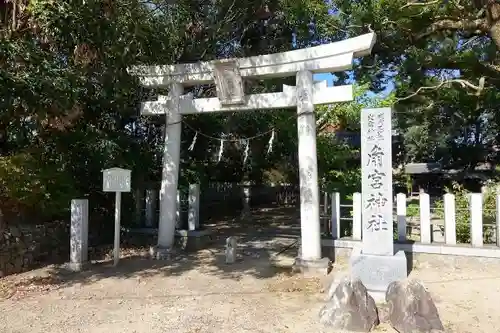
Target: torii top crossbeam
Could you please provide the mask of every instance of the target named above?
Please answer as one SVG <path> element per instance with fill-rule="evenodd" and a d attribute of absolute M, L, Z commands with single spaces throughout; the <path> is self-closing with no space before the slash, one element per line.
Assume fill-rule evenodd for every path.
<path fill-rule="evenodd" d="M 157 66 L 136 66 L 129 68 L 129 73 L 139 77 L 142 85 L 150 88 L 168 86 L 173 83 L 180 83 L 184 86 L 190 86 L 202 84 L 213 83 L 215 79 L 214 72 L 218 65 L 231 62 L 239 69 L 239 75 L 243 78 L 265 78 L 294 76 L 298 71 L 307 70 L 314 73 L 329 72 L 338 72 L 351 69 L 353 58 L 369 55 L 376 40 L 376 33 L 369 33 L 352 38 L 328 44 L 280 53 L 256 56 L 245 58 L 228 59 L 194 63 Z"/>

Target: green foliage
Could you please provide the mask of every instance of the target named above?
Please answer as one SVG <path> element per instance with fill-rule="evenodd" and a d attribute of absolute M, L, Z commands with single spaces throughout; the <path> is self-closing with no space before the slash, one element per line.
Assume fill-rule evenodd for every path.
<path fill-rule="evenodd" d="M 333 5 L 339 14 L 340 21 L 337 35 L 352 36 L 374 30 L 377 35 L 377 42 L 373 50 L 374 56 L 363 58 L 353 73 L 358 81 L 370 83 L 370 90 L 383 91 L 388 83 L 396 89 L 392 92 L 398 129 L 404 142 L 403 163 L 416 162 L 440 161 L 444 167 L 471 168 L 482 162 L 499 161 L 498 153 L 493 148 L 498 142 L 499 123 L 498 102 L 500 98 L 500 37 L 498 26 L 500 3 L 493 1 L 488 2 L 463 0 L 418 2 L 405 0 L 369 0 L 365 1 L 333 0 Z"/>
<path fill-rule="evenodd" d="M 34 154 L 22 153 L 5 157 L 0 157 L 0 198 L 5 199 L 4 205 L 17 212 L 23 211 L 23 212 L 36 217 L 42 211 L 45 216 L 57 217 L 63 212 L 67 212 L 71 198 L 75 198 L 77 193 L 74 181 L 71 175 L 62 170 L 62 165 L 58 165 L 58 161 L 52 161 L 48 163 Z"/>
<path fill-rule="evenodd" d="M 360 127 L 360 116 L 363 108 L 378 107 L 390 105 L 392 96 L 385 97 L 368 97 L 368 85 L 361 85 L 355 86 L 355 100 L 348 103 L 341 103 L 325 107 L 321 107 L 317 108 L 318 138 L 317 145 L 319 169 L 320 173 L 319 178 L 323 180 L 325 189 L 329 192 L 338 192 L 345 195 L 361 191 L 361 179 L 360 148 L 335 138 L 335 133 L 326 133 L 322 131 L 330 126 L 342 132 L 349 132 L 355 135 L 359 135 Z"/>
<path fill-rule="evenodd" d="M 137 118 L 139 102 L 152 98 L 163 90 L 151 91 L 141 88 L 136 79 L 127 73 L 128 66 L 143 64 L 168 64 L 273 53 L 292 49 L 292 35 L 295 31 L 297 47 L 305 47 L 327 39 L 335 17 L 328 14 L 329 6 L 322 0 L 304 1 L 271 0 L 235 2 L 231 0 L 203 1 L 126 0 L 104 1 L 92 0 L 80 1 L 29 0 L 26 6 L 18 2 L 6 2 L 0 9 L 0 195 L 0 209 L 27 210 L 37 213 L 37 217 L 42 220 L 66 215 L 70 199 L 77 197 L 90 197 L 101 212 L 112 207 L 112 200 L 101 193 L 101 170 L 113 165 L 132 169 L 133 186 L 137 188 L 160 180 L 164 121 L 161 117 Z M 269 137 L 265 136 L 251 141 L 249 161 L 243 163 L 243 146 L 238 142 L 227 146 L 221 164 L 215 161 L 219 142 L 199 137 L 193 151 L 187 150 L 195 133 L 183 125 L 180 186 L 184 189 L 189 182 L 262 180 L 265 170 L 283 168 L 288 177 L 296 172 L 296 120 L 293 112 L 275 111 L 184 117 L 192 127 L 215 138 L 232 132 L 231 139 L 250 137 L 276 127 L 277 136 L 271 154 L 266 154 Z M 265 82 L 248 82 L 252 93 L 275 91 L 288 81 L 284 79 Z M 210 87 L 192 90 L 198 97 L 212 97 L 214 92 Z M 314 19 L 316 26 L 309 25 Z"/>
<path fill-rule="evenodd" d="M 456 232 L 457 242 L 462 243 L 470 243 L 471 239 L 470 224 L 470 215 L 469 196 L 471 192 L 464 189 L 464 187 L 457 183 L 454 183 L 451 189 L 447 189 L 448 192 L 455 195 L 456 217 Z M 498 184 L 494 184 L 487 187 L 486 191 L 483 194 L 483 237 L 485 243 L 489 243 L 492 241 L 493 233 L 491 226 L 495 224 L 496 218 L 496 191 Z M 444 219 L 444 201 L 440 200 L 436 202 L 437 214 L 440 219 Z"/>
<path fill-rule="evenodd" d="M 132 169 L 134 187 L 160 180 L 164 118 L 137 118 L 139 103 L 165 91 L 144 89 L 126 71 L 128 66 L 140 64 L 169 64 L 274 53 L 352 37 L 374 29 L 378 36 L 373 55 L 355 61 L 356 67 L 352 73 L 337 73 L 335 85 L 356 80 L 356 101 L 317 108 L 318 160 L 323 186 L 330 191 L 353 193 L 360 188 L 359 150 L 326 135 L 323 130 L 328 127 L 358 133 L 361 107 L 396 105 L 397 127 L 403 138 L 406 151 L 402 158 L 405 162 L 441 159 L 445 164 L 469 167 L 483 161 L 494 161 L 499 157 L 494 148 L 500 131 L 498 42 L 489 26 L 480 30 L 468 25 L 428 31 L 443 16 L 458 22 L 472 22 L 471 18 L 484 20 L 486 13 L 473 2 L 462 0 L 424 6 L 406 6 L 406 0 L 374 0 L 360 1 L 336 0 L 178 1 L 157 0 L 73 1 L 31 0 L 26 3 L 9 1 L 0 7 L 0 192 L 2 203 L 38 212 L 42 220 L 65 214 L 70 198 L 88 196 L 98 199 L 94 206 L 113 207 L 100 191 L 102 168 L 120 166 Z M 221 164 L 216 162 L 219 141 L 199 138 L 193 151 L 187 150 L 195 134 L 183 125 L 181 184 L 213 180 L 262 182 L 271 169 L 276 179 L 297 181 L 297 142 L 296 119 L 292 111 L 274 111 L 195 116 L 183 118 L 195 129 L 214 137 L 229 135 L 235 142 L 227 145 Z M 273 151 L 267 155 L 268 135 L 251 141 L 249 159 L 243 164 L 243 146 L 237 139 L 265 132 L 277 128 Z M 435 89 L 418 89 L 439 83 L 441 79 L 457 75 L 475 85 L 485 76 L 485 87 L 480 93 L 454 83 Z M 290 79 L 277 79 L 264 82 L 247 81 L 251 93 L 278 91 Z M 199 97 L 212 97 L 215 91 L 209 87 L 189 90 Z M 389 81 L 397 90 L 382 97 L 369 92 L 380 92 Z"/>
<path fill-rule="evenodd" d="M 408 203 L 406 214 L 409 217 L 418 217 L 420 213 L 420 209 L 419 204 L 415 203 L 410 203 L 409 205 Z"/>

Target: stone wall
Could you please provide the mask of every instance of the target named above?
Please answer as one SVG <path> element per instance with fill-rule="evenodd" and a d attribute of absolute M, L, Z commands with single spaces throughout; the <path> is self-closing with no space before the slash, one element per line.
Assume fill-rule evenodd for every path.
<path fill-rule="evenodd" d="M 56 222 L 44 225 L 40 225 L 34 226 L 30 225 L 24 226 L 4 226 L 0 232 L 0 277 L 12 274 L 20 273 L 37 267 L 43 263 L 50 263 L 61 262 L 67 259 L 69 251 L 69 235 L 67 226 L 63 223 Z"/>

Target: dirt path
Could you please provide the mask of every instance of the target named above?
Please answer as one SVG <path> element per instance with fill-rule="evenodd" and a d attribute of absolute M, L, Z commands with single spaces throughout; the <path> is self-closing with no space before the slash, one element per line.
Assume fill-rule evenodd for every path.
<path fill-rule="evenodd" d="M 0 322 L 4 326 L 1 332 L 93 332 L 262 332 L 307 332 L 313 327 L 319 327 L 311 313 L 317 313 L 321 304 L 321 281 L 313 278 L 304 280 L 290 275 L 277 268 L 272 268 L 260 259 L 248 257 L 230 268 L 226 268 L 221 254 L 203 250 L 195 257 L 180 259 L 178 265 L 166 266 L 161 263 L 138 259 L 122 260 L 118 273 L 111 267 L 104 265 L 90 272 L 74 275 L 66 275 L 49 268 L 29 275 L 56 277 L 48 291 L 27 291 L 12 295 L 10 299 L 0 302 Z"/>
<path fill-rule="evenodd" d="M 82 332 L 97 333 L 216 332 L 261 332 L 265 333 L 296 332 L 306 333 L 332 332 L 318 323 L 318 311 L 324 303 L 324 287 L 334 275 L 343 273 L 347 266 L 340 258 L 328 278 L 306 278 L 290 274 L 287 265 L 292 264 L 293 251 L 283 253 L 276 260 L 285 267 L 270 266 L 269 259 L 296 240 L 292 237 L 280 237 L 276 234 L 262 242 L 250 237 L 242 242 L 242 259 L 234 265 L 225 265 L 221 244 L 195 254 L 180 256 L 172 262 L 153 261 L 139 258 L 124 258 L 116 269 L 106 264 L 94 265 L 92 270 L 78 274 L 70 274 L 56 267 L 49 267 L 29 273 L 0 280 L 0 333 L 69 333 Z M 436 261 L 436 256 L 420 256 L 416 262 L 411 277 L 422 280 L 432 294 L 448 332 L 467 333 L 500 333 L 500 317 L 497 304 L 500 297 L 500 261 L 442 257 Z M 395 332 L 383 324 L 377 332 Z"/>
<path fill-rule="evenodd" d="M 173 265 L 138 259 L 123 260 L 118 271 L 111 267 L 104 265 L 89 272 L 73 275 L 65 275 L 51 267 L 32 273 L 28 276 L 52 277 L 52 285 L 37 288 L 19 285 L 19 292 L 0 302 L 0 332 L 11 333 L 113 332 L 231 332 L 328 332 L 318 324 L 318 312 L 324 301 L 325 294 L 321 292 L 325 281 L 315 278 L 305 278 L 289 275 L 285 269 L 269 267 L 266 259 L 245 257 L 243 261 L 229 268 L 222 261 L 221 255 L 208 251 L 201 251 L 197 257 L 186 258 Z M 412 277 L 423 280 L 434 296 L 442 318 L 449 332 L 472 333 L 489 333 L 500 332 L 500 318 L 498 314 L 497 301 L 500 296 L 500 266 L 497 262 L 486 265 L 468 260 L 463 260 L 436 267 L 421 263 L 412 273 Z M 9 279 L 9 281 L 21 281 L 26 275 Z M 339 264 L 333 274 L 343 270 L 344 265 Z M 383 325 L 378 331 L 393 332 Z"/>

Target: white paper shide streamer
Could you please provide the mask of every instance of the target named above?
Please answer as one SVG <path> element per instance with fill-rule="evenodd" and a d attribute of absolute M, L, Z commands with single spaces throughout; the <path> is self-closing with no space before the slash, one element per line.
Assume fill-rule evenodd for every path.
<path fill-rule="evenodd" d="M 224 146 L 224 139 L 220 139 L 220 144 L 218 158 L 218 162 L 220 162 L 222 158 Z"/>
<path fill-rule="evenodd" d="M 243 143 L 245 146 L 244 155 L 243 164 L 245 164 L 247 160 L 249 153 L 249 148 L 250 140 L 248 139 L 244 140 L 243 139 Z"/>
<path fill-rule="evenodd" d="M 193 151 L 194 147 L 195 146 L 198 134 L 198 132 L 196 132 L 191 144 L 188 149 L 189 151 Z"/>
<path fill-rule="evenodd" d="M 268 146 L 267 154 L 270 154 L 272 152 L 272 148 L 273 142 L 275 138 L 275 133 L 274 129 L 272 129 L 272 133 L 269 141 Z"/>
<path fill-rule="evenodd" d="M 259 137 L 262 135 L 260 135 L 250 138 L 240 139 L 240 147 L 244 147 L 243 158 L 243 164 L 246 164 L 249 156 L 250 150 L 250 140 L 257 137 Z M 227 139 L 227 135 L 223 134 L 222 133 L 221 138 L 218 139 L 220 144 L 219 147 L 217 162 L 218 164 L 222 160 L 224 149 L 224 145 L 225 141 L 232 141 Z M 268 142 L 267 154 L 269 155 L 273 149 L 273 144 L 276 137 L 275 129 L 272 129 L 270 138 Z M 205 134 L 195 131 L 195 134 L 190 145 L 188 149 L 189 151 L 193 151 L 195 146 L 197 142 L 198 136 L 199 134 L 203 135 Z M 217 139 L 212 137 L 206 136 L 212 139 Z"/>

